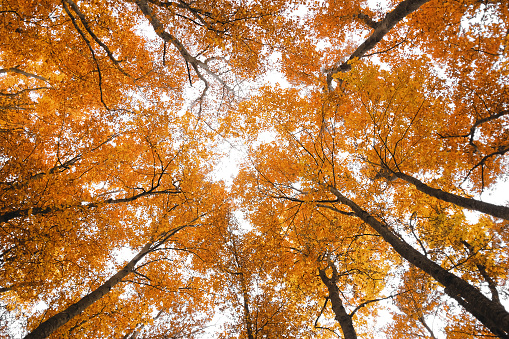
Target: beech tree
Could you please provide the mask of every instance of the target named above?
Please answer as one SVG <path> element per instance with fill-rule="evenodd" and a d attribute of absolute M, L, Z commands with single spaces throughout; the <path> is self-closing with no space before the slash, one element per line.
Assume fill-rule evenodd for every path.
<path fill-rule="evenodd" d="M 485 202 L 485 191 L 497 188 L 508 172 L 508 80 L 509 8 L 507 2 L 412 0 L 379 2 L 353 0 L 197 1 L 6 1 L 0 5 L 0 242 L 0 303 L 5 317 L 0 322 L 3 337 L 19 326 L 28 338 L 103 337 L 200 337 L 218 309 L 232 319 L 214 334 L 222 338 L 316 337 L 377 338 L 383 328 L 387 337 L 425 336 L 458 338 L 486 336 L 509 337 L 509 314 L 505 308 L 508 267 L 507 202 Z M 216 179 L 214 171 L 226 141 L 246 146 L 246 158 L 231 188 Z M 278 69 L 286 87 L 259 83 L 268 70 Z M 393 322 L 377 323 L 379 310 L 391 311 Z M 246 223 L 234 220 L 235 213 L 243 213 Z M 441 325 L 433 328 L 433 316 Z"/>
<path fill-rule="evenodd" d="M 175 290 L 185 287 L 190 277 L 181 273 L 166 282 L 164 276 L 181 269 L 193 270 L 183 265 L 168 265 L 167 261 L 178 261 L 176 254 L 205 240 L 189 226 L 203 225 L 206 215 L 220 213 L 225 197 L 224 189 L 209 178 L 214 159 L 213 140 L 200 121 L 210 122 L 203 108 L 211 90 L 233 96 L 238 89 L 236 83 L 260 74 L 263 40 L 251 41 L 249 37 L 273 26 L 281 28 L 281 35 L 289 33 L 284 20 L 266 20 L 292 4 L 282 2 L 263 7 L 231 3 L 218 4 L 156 3 L 97 2 L 90 4 L 71 1 L 23 2 L 2 2 L 2 63 L 1 108 L 2 189 L 0 219 L 2 231 L 2 301 L 15 317 L 29 316 L 25 328 L 31 337 L 61 336 L 117 336 L 150 318 L 155 303 L 154 292 L 163 289 L 169 296 L 157 309 L 175 310 Z M 172 246 L 159 251 L 161 234 L 188 225 L 183 239 L 171 239 Z M 199 87 L 200 92 L 194 102 L 193 112 L 185 112 L 183 93 L 187 85 Z M 124 249 L 139 252 L 130 263 L 114 264 L 116 253 Z M 143 306 L 130 297 L 134 290 L 146 296 Z M 205 308 L 187 306 L 190 312 L 202 313 L 204 320 L 209 312 Z M 118 314 L 116 325 L 108 329 L 110 314 Z M 98 327 L 94 319 L 103 320 L 105 328 Z M 155 264 L 145 265 L 141 260 L 153 260 Z M 149 38 L 151 31 L 161 36 Z M 169 329 L 160 333 L 177 333 Z M 248 30 L 245 22 L 253 22 Z"/>
<path fill-rule="evenodd" d="M 287 338 L 303 336 L 312 338 L 321 336 L 313 329 L 313 323 L 318 312 L 316 303 L 311 299 L 302 300 L 308 297 L 289 276 L 294 276 L 284 268 L 291 267 L 295 257 L 279 249 L 281 242 L 270 235 L 262 237 L 254 232 L 250 232 L 243 228 L 231 212 L 222 221 L 215 224 L 215 228 L 210 228 L 209 243 L 199 251 L 199 256 L 202 260 L 203 270 L 215 276 L 211 281 L 210 290 L 217 297 L 216 302 L 225 314 L 225 323 L 221 338 L 270 338 L 274 337 Z"/>
<path fill-rule="evenodd" d="M 505 261 L 504 246 L 489 237 L 499 231 L 497 220 L 485 216 L 477 223 L 467 222 L 460 207 L 478 211 L 496 218 L 507 219 L 507 207 L 483 202 L 465 194 L 465 183 L 469 184 L 470 195 L 480 192 L 505 172 L 504 129 L 507 101 L 504 71 L 498 65 L 506 65 L 506 24 L 491 22 L 481 29 L 460 31 L 460 25 L 449 25 L 456 20 L 488 14 L 493 18 L 505 16 L 502 4 L 447 7 L 448 15 L 436 27 L 427 27 L 421 40 L 414 26 L 423 27 L 441 11 L 439 4 L 409 1 L 403 1 L 379 21 L 369 21 L 367 13 L 353 15 L 344 1 L 319 10 L 312 20 L 322 20 L 335 10 L 334 16 L 349 20 L 364 20 L 373 30 L 363 43 L 349 54 L 333 45 L 324 51 L 323 58 L 330 57 L 329 48 L 343 55 L 342 61 L 326 69 L 309 69 L 295 76 L 307 85 L 306 90 L 265 88 L 252 102 L 244 104 L 238 112 L 238 117 L 257 115 L 256 123 L 238 124 L 254 140 L 258 130 L 270 131 L 275 140 L 253 147 L 245 172 L 238 179 L 238 185 L 251 188 L 253 193 L 245 193 L 245 200 L 257 214 L 264 213 L 259 199 L 281 199 L 286 201 L 283 211 L 299 204 L 306 204 L 363 220 L 403 258 L 432 277 L 444 287 L 444 292 L 498 337 L 507 337 L 507 312 L 498 299 L 497 282 L 503 276 L 472 268 L 472 252 L 463 248 L 465 242 L 479 241 L 478 251 L 497 252 L 498 260 Z M 484 329 L 457 330 L 453 324 L 447 328 L 448 333 L 459 332 L 470 335 L 485 335 Z M 387 70 L 366 58 L 370 51 L 386 63 Z M 480 282 L 487 283 L 492 292 L 487 296 L 478 290 Z M 434 69 L 437 60 L 447 75 L 445 80 Z M 468 49 L 468 57 L 457 63 L 450 55 L 463 56 Z M 483 64 L 483 74 L 478 73 L 470 63 Z M 402 32 L 412 37 L 407 47 Z M 467 132 L 452 132 L 454 125 Z M 335 20 L 327 22 L 330 27 L 338 27 Z M 387 48 L 385 42 L 393 39 L 393 45 Z M 488 95 L 481 86 L 493 89 Z M 435 32 L 442 29 L 436 37 L 427 32 Z M 476 36 L 476 43 L 465 36 Z M 484 49 L 489 40 L 491 51 Z M 451 54 L 443 54 L 448 47 Z M 500 99 L 493 102 L 491 95 Z M 251 220 L 257 224 L 258 216 Z"/>

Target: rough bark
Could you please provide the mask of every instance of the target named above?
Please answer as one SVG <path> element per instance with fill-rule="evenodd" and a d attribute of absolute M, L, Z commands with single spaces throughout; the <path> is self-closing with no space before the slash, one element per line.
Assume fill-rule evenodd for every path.
<path fill-rule="evenodd" d="M 199 61 L 193 57 L 187 50 L 181 42 L 175 37 L 169 33 L 165 31 L 163 25 L 157 18 L 154 14 L 148 3 L 144 0 L 136 0 L 135 2 L 138 7 L 149 21 L 158 36 L 168 43 L 172 44 L 179 52 L 185 60 L 192 64 L 195 64 Z"/>
<path fill-rule="evenodd" d="M 14 211 L 6 212 L 0 215 L 0 223 L 4 223 L 16 218 L 23 217 L 25 217 L 29 215 L 43 215 L 62 210 L 62 208 L 50 207 L 37 207 L 33 208 L 28 208 L 16 210 Z"/>
<path fill-rule="evenodd" d="M 359 218 L 371 227 L 383 237 L 393 248 L 398 253 L 410 263 L 424 271 L 445 287 L 446 293 L 453 298 L 493 333 L 501 338 L 509 338 L 509 314 L 503 306 L 489 299 L 468 282 L 458 277 L 440 266 L 419 252 L 392 232 L 387 225 L 379 221 L 361 208 L 354 202 L 346 197 L 334 187 L 329 187 L 331 192 L 336 196 L 338 201 L 343 204 L 348 206 L 355 214 Z"/>
<path fill-rule="evenodd" d="M 355 58 L 360 58 L 363 56 L 377 44 L 393 27 L 407 16 L 418 9 L 421 6 L 431 0 L 404 0 L 393 10 L 386 15 L 384 19 L 378 22 L 374 31 L 351 55 L 347 61 L 331 69 L 327 70 L 327 83 L 331 89 L 331 83 L 334 75 L 341 72 L 346 72 L 350 70 L 352 66 L 347 62 Z"/>
<path fill-rule="evenodd" d="M 328 290 L 329 294 L 329 298 L 331 302 L 333 311 L 334 311 L 336 320 L 340 325 L 345 339 L 357 339 L 356 331 L 353 325 L 352 318 L 346 311 L 342 302 L 340 295 L 338 286 L 336 284 L 334 272 L 332 278 L 328 278 L 324 268 L 319 270 L 319 275 L 322 281 L 326 286 Z"/>
<path fill-rule="evenodd" d="M 74 317 L 84 311 L 88 307 L 97 301 L 105 295 L 117 284 L 130 273 L 133 271 L 137 263 L 150 251 L 153 241 L 151 241 L 145 245 L 137 255 L 125 266 L 113 276 L 100 286 L 77 302 L 73 304 L 66 309 L 56 314 L 40 324 L 40 325 L 25 337 L 25 339 L 41 339 L 47 337 Z"/>
<path fill-rule="evenodd" d="M 454 194 L 443 191 L 439 189 L 433 188 L 425 184 L 419 180 L 411 176 L 401 172 L 393 172 L 393 175 L 415 186 L 420 191 L 436 198 L 456 205 L 467 209 L 474 210 L 491 215 L 498 218 L 509 220 L 509 207 L 497 205 L 480 201 L 472 198 L 467 198 Z"/>

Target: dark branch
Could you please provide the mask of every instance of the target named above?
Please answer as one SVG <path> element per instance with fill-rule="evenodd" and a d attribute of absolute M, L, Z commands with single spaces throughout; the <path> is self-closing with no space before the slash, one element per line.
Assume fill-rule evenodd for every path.
<path fill-rule="evenodd" d="M 331 85 L 334 75 L 342 72 L 346 72 L 350 70 L 351 66 L 348 61 L 365 56 L 367 52 L 375 47 L 378 42 L 382 40 L 385 35 L 397 24 L 406 17 L 430 0 L 404 0 L 396 6 L 396 8 L 386 15 L 384 19 L 378 22 L 374 31 L 351 55 L 347 61 L 328 70 L 326 70 L 328 87 L 331 89 Z"/>

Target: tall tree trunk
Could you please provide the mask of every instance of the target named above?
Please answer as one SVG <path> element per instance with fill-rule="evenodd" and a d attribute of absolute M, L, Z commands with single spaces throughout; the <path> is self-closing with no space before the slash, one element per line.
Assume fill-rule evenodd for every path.
<path fill-rule="evenodd" d="M 145 255 L 149 253 L 154 242 L 150 240 L 132 260 L 113 276 L 100 286 L 77 302 L 73 304 L 66 309 L 56 314 L 45 321 L 25 337 L 25 339 L 41 339 L 47 337 L 74 317 L 82 312 L 87 308 L 105 295 L 117 284 L 130 273 L 133 271 L 136 265 Z"/>
<path fill-rule="evenodd" d="M 337 275 L 334 267 L 333 270 L 333 274 L 332 278 L 328 278 L 324 268 L 319 270 L 319 275 L 322 281 L 326 286 L 328 290 L 329 294 L 329 299 L 331 300 L 332 308 L 335 314 L 335 318 L 340 325 L 345 339 L 357 339 L 356 331 L 353 325 L 352 318 L 346 311 L 340 297 L 339 289 L 337 285 L 336 286 L 337 279 L 335 279 Z"/>
<path fill-rule="evenodd" d="M 443 191 L 439 189 L 433 188 L 425 184 L 419 180 L 411 176 L 401 172 L 392 172 L 393 175 L 415 186 L 420 191 L 436 198 L 456 205 L 467 209 L 474 210 L 491 215 L 498 218 L 509 220 L 509 207 L 497 205 L 480 201 L 472 198 L 467 198 L 454 194 Z"/>
<path fill-rule="evenodd" d="M 485 296 L 477 289 L 469 283 L 446 270 L 416 250 L 411 246 L 393 233 L 387 225 L 379 221 L 361 208 L 354 202 L 346 197 L 334 187 L 330 186 L 330 191 L 336 196 L 338 201 L 343 204 L 348 206 L 355 214 L 359 218 L 369 225 L 377 232 L 392 246 L 394 250 L 410 263 L 424 271 L 445 287 L 445 292 L 453 298 L 492 332 L 501 338 L 509 338 L 509 314 L 502 305 L 491 300 Z"/>

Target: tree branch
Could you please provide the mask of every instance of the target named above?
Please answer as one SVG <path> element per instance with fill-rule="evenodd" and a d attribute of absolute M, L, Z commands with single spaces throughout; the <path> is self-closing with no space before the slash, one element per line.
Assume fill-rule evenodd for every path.
<path fill-rule="evenodd" d="M 509 220 L 509 207 L 497 205 L 481 201 L 471 198 L 467 198 L 438 189 L 430 187 L 419 180 L 411 176 L 401 172 L 391 172 L 397 177 L 415 186 L 420 191 L 426 194 L 441 200 L 452 203 L 458 206 L 488 214 L 495 217 Z"/>
<path fill-rule="evenodd" d="M 18 69 L 20 68 L 14 67 L 13 68 L 1 69 L 0 70 L 0 74 L 3 73 L 16 73 L 24 75 L 24 76 L 33 78 L 49 83 L 49 81 L 47 78 L 31 73 Z"/>
<path fill-rule="evenodd" d="M 113 54 L 109 49 L 95 34 L 91 29 L 85 16 L 80 10 L 76 3 L 71 0 L 62 0 L 70 5 L 73 10 L 78 16 L 81 22 L 86 30 L 96 43 L 100 45 L 114 64 L 119 71 L 126 76 L 130 77 L 131 76 L 121 68 L 120 63 L 113 55 Z"/>
<path fill-rule="evenodd" d="M 486 270 L 486 266 L 483 265 L 476 261 L 475 264 L 480 274 L 488 284 L 492 297 L 492 300 L 496 302 L 500 303 L 500 299 L 499 294 L 497 290 L 497 286 L 495 281 L 490 277 Z M 475 252 L 473 246 L 466 241 L 464 240 L 461 242 L 466 246 L 472 256 Z"/>
<path fill-rule="evenodd" d="M 395 9 L 388 13 L 384 19 L 378 22 L 374 31 L 351 55 L 348 60 L 339 65 L 333 67 L 333 68 L 326 70 L 328 88 L 331 89 L 332 80 L 335 75 L 341 72 L 346 72 L 350 70 L 351 66 L 348 61 L 362 57 L 378 43 L 392 28 L 406 17 L 430 0 L 405 0 L 397 5 Z"/>

